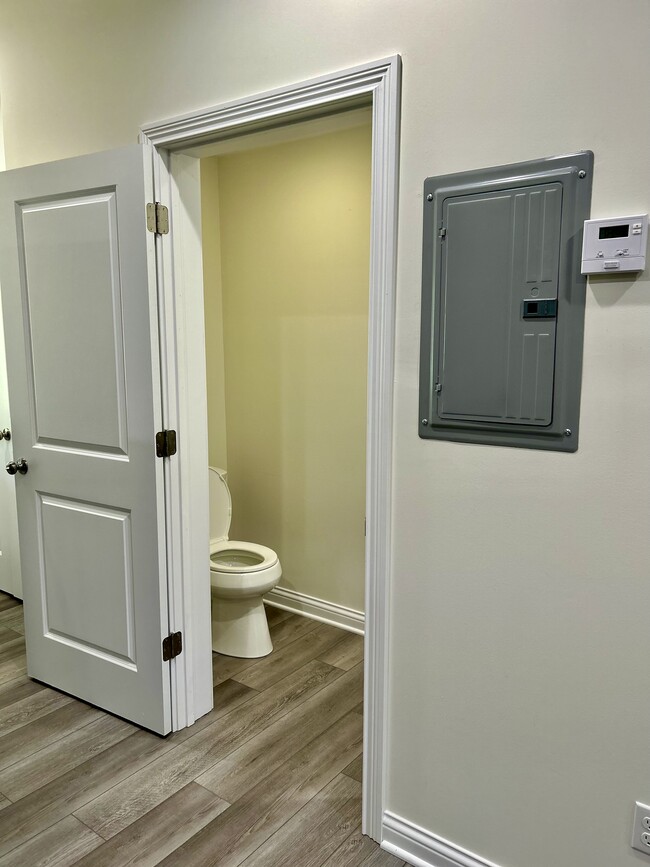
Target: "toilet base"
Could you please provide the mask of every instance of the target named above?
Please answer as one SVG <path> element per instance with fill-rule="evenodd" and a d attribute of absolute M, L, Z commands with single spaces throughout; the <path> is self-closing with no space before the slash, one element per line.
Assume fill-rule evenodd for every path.
<path fill-rule="evenodd" d="M 217 653 L 240 658 L 259 658 L 270 654 L 273 648 L 270 636 L 267 619 L 262 596 L 238 599 L 219 597 L 212 591 L 212 650 Z"/>

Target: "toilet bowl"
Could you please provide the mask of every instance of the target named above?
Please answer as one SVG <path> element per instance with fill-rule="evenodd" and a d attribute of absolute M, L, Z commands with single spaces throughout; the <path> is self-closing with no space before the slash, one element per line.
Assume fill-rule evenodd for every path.
<path fill-rule="evenodd" d="M 277 553 L 270 548 L 249 542 L 228 540 L 231 519 L 232 503 L 225 471 L 214 467 L 209 467 L 210 516 L 210 568 L 212 599 L 212 647 L 214 652 L 242 658 L 258 658 L 269 654 L 273 650 L 262 596 L 279 583 L 282 572 Z"/>

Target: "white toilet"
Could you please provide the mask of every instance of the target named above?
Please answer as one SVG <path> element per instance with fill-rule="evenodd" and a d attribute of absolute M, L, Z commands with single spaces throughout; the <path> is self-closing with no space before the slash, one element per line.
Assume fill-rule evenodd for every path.
<path fill-rule="evenodd" d="M 227 472 L 218 468 L 209 467 L 210 525 L 210 566 L 212 597 L 212 647 L 215 652 L 236 657 L 255 658 L 267 655 L 273 650 L 262 596 L 279 583 L 282 572 L 278 556 L 272 549 L 248 542 L 228 540 L 232 510 L 232 501 L 226 478 Z"/>

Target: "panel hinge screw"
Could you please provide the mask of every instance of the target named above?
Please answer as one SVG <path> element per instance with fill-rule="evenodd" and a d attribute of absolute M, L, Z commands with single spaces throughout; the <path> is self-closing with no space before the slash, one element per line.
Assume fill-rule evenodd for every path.
<path fill-rule="evenodd" d="M 572 433 L 571 429 L 568 428 L 564 430 L 564 433 L 565 437 L 569 437 L 573 434 Z"/>
<path fill-rule="evenodd" d="M 586 176 L 586 171 L 582 170 L 581 169 L 578 173 L 578 177 L 583 180 Z"/>
<path fill-rule="evenodd" d="M 427 418 L 423 418 L 421 421 L 421 423 L 423 426 L 427 426 L 428 424 L 428 420 Z"/>
<path fill-rule="evenodd" d="M 427 201 L 431 202 L 432 200 L 433 202 L 433 194 L 428 194 L 427 197 Z"/>

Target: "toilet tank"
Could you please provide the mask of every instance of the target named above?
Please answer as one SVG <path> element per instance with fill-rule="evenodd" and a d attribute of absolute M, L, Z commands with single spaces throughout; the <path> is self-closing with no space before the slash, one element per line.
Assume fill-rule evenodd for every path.
<path fill-rule="evenodd" d="M 210 542 L 227 540 L 231 523 L 232 505 L 230 493 L 226 480 L 227 474 L 225 470 L 215 467 L 209 467 L 209 498 L 210 520 Z"/>

